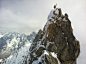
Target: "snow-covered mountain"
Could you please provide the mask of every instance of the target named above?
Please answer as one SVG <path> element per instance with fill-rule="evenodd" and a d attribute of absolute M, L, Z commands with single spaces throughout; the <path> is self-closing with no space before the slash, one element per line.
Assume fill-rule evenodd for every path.
<path fill-rule="evenodd" d="M 31 51 L 29 49 L 31 46 L 32 42 L 34 38 L 35 37 L 35 39 L 37 39 L 39 38 L 34 36 L 36 35 L 37 36 L 39 36 L 40 30 L 39 30 L 38 34 L 37 34 L 34 32 L 33 32 L 29 35 L 27 35 L 27 40 L 28 40 L 26 44 L 20 48 L 18 49 L 20 50 L 18 50 L 14 53 L 9 56 L 9 57 L 2 59 L 0 59 L 1 64 L 28 64 L 29 63 L 28 59 L 29 61 Z"/>
<path fill-rule="evenodd" d="M 23 46 L 24 46 L 29 43 L 33 43 L 32 42 L 35 37 L 36 33 L 34 32 L 33 32 L 29 35 L 22 34 L 15 32 L 10 32 L 6 34 L 1 35 L 3 34 L 0 34 L 0 59 L 6 58 L 11 54 L 12 54 L 18 50 Z"/>
<path fill-rule="evenodd" d="M 29 59 L 29 49 L 31 44 L 28 40 L 28 44 L 26 44 L 13 54 L 11 55 L 6 59 L 1 60 L 2 63 L 5 64 L 27 64 L 27 60 Z"/>
<path fill-rule="evenodd" d="M 79 42 L 75 37 L 73 34 L 73 30 L 71 25 L 71 21 L 69 19 L 67 14 L 63 15 L 60 8 L 56 8 L 52 10 L 51 10 L 50 14 L 48 16 L 47 22 L 43 29 L 43 31 L 40 30 L 36 36 L 33 42 L 32 43 L 28 42 L 31 41 L 30 38 L 31 37 L 33 36 L 31 34 L 29 38 L 29 36 L 26 38 L 30 41 L 26 42 L 29 44 L 26 44 L 18 50 L 13 54 L 11 55 L 6 59 L 1 60 L 1 63 L 4 64 L 76 64 L 76 62 L 80 52 L 80 46 Z M 22 41 L 23 39 L 26 43 L 25 39 L 22 38 Z M 11 44 L 10 47 L 12 46 Z M 13 40 L 15 40 L 14 38 Z"/>

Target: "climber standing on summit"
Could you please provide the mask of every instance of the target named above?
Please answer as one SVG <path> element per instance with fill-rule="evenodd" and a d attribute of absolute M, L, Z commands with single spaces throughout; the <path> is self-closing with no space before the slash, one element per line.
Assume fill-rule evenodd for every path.
<path fill-rule="evenodd" d="M 55 6 L 54 4 L 54 10 L 56 8 L 57 4 L 57 2 Z"/>

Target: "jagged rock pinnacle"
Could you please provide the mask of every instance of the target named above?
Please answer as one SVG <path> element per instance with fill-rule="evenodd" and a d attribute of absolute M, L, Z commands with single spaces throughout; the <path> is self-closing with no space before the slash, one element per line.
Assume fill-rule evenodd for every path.
<path fill-rule="evenodd" d="M 68 18 L 68 16 L 66 12 L 65 15 L 63 15 L 60 8 L 56 8 L 52 10 L 51 10 L 50 14 L 48 16 L 47 22 L 43 29 L 43 31 L 41 33 L 40 37 L 39 37 L 37 42 L 33 42 L 32 46 L 35 48 L 31 48 L 29 49 L 32 51 L 30 57 L 31 55 L 29 62 L 30 60 L 29 64 L 37 64 L 35 63 L 40 64 L 76 64 L 76 60 L 79 55 L 80 51 L 80 47 L 78 39 L 77 41 L 73 34 L 73 30 L 71 26 L 71 22 Z M 34 46 L 35 43 L 35 47 Z"/>

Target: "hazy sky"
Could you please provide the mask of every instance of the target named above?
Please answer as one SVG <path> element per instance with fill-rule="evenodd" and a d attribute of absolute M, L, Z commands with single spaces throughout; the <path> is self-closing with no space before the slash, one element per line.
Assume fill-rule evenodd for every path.
<path fill-rule="evenodd" d="M 13 31 L 20 32 L 24 33 L 29 34 L 29 32 L 35 31 L 39 31 L 38 30 L 43 28 L 47 21 L 48 14 L 50 13 L 51 9 L 53 9 L 53 5 L 57 3 L 57 7 L 60 8 L 61 8 L 63 14 L 66 13 L 68 14 L 69 18 L 71 21 L 71 22 L 73 29 L 74 34 L 78 40 L 79 40 L 81 45 L 82 45 L 81 43 L 85 44 L 83 45 L 86 46 L 86 39 L 85 41 L 86 35 L 85 37 L 86 33 L 85 35 L 86 31 L 86 17 L 85 19 L 86 15 L 86 0 L 0 0 L 0 32 L 8 32 Z M 83 63 L 82 62 L 83 61 L 83 60 L 78 64 L 83 64 L 85 63 L 86 64 L 86 62 L 86 61 Z M 82 47 L 81 49 L 83 49 Z M 85 57 L 86 56 L 82 56 Z M 86 58 L 84 59 L 86 60 L 86 59 Z M 85 53 L 86 55 L 86 52 Z"/>

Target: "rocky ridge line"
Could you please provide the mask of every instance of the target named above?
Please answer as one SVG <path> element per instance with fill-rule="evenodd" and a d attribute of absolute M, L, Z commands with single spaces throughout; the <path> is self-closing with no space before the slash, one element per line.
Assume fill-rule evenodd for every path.
<path fill-rule="evenodd" d="M 69 19 L 67 14 L 63 15 L 60 8 L 58 8 L 51 10 L 51 11 L 48 17 L 47 22 L 43 29 L 43 31 L 41 31 L 41 35 L 38 36 L 38 40 L 37 41 L 32 43 L 32 47 L 30 49 L 31 53 L 30 55 L 29 64 L 76 64 L 77 57 L 79 56 L 80 51 L 80 47 L 79 42 L 75 37 L 73 34 L 73 30 L 71 26 L 71 21 Z"/>

